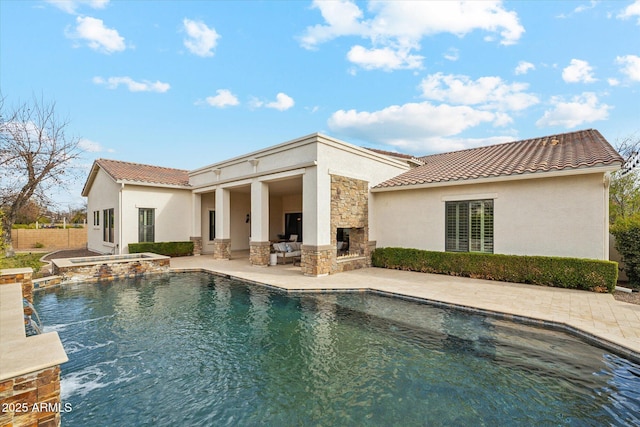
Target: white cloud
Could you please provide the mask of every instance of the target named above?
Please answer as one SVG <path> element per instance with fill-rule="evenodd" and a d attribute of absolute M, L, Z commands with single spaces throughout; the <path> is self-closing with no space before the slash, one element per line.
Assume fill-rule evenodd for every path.
<path fill-rule="evenodd" d="M 68 38 L 80 40 L 84 40 L 91 49 L 109 54 L 125 50 L 126 46 L 123 37 L 119 35 L 117 30 L 105 27 L 104 22 L 100 19 L 89 17 L 84 17 L 78 16 L 76 19 L 77 26 L 73 31 L 67 30 L 66 34 Z"/>
<path fill-rule="evenodd" d="M 610 86 L 618 86 L 620 83 L 620 81 L 614 78 L 611 78 L 607 79 L 607 81 Z"/>
<path fill-rule="evenodd" d="M 167 92 L 170 88 L 170 84 L 158 81 L 154 82 L 146 80 L 138 82 L 127 76 L 119 77 L 110 77 L 106 79 L 99 76 L 97 76 L 92 79 L 95 84 L 104 85 L 110 89 L 115 89 L 124 84 L 130 92 L 153 92 L 162 93 Z"/>
<path fill-rule="evenodd" d="M 538 103 L 538 97 L 530 93 L 524 92 L 529 88 L 527 83 L 506 83 L 500 77 L 494 76 L 482 77 L 472 81 L 468 76 L 460 75 L 448 75 L 437 73 L 423 79 L 420 86 L 424 98 L 456 104 L 469 105 L 478 105 L 483 109 L 493 109 L 501 111 L 520 111 Z"/>
<path fill-rule="evenodd" d="M 621 72 L 633 81 L 640 81 L 640 56 L 632 55 L 628 55 L 624 56 L 620 56 L 616 57 L 616 63 L 622 65 Z"/>
<path fill-rule="evenodd" d="M 214 28 L 210 28 L 202 22 L 192 20 L 185 18 L 183 21 L 183 25 L 188 37 L 184 39 L 184 46 L 192 53 L 198 56 L 205 57 L 210 57 L 214 55 L 213 51 L 217 44 L 217 40 L 221 37 Z"/>
<path fill-rule="evenodd" d="M 627 6 L 617 17 L 622 19 L 626 19 L 630 18 L 637 17 L 637 24 L 640 25 L 640 0 L 636 0 L 635 2 Z"/>
<path fill-rule="evenodd" d="M 89 153 L 106 152 L 115 152 L 111 149 L 106 149 L 99 143 L 85 138 L 81 138 L 78 143 L 79 148 L 84 151 Z"/>
<path fill-rule="evenodd" d="M 568 83 L 592 83 L 598 80 L 593 77 L 593 70 L 587 61 L 576 59 L 572 59 L 569 66 L 563 69 L 562 76 L 563 80 Z"/>
<path fill-rule="evenodd" d="M 348 0 L 332 1 L 315 0 L 312 7 L 320 10 L 326 24 L 307 27 L 300 39 L 301 46 L 312 49 L 323 43 L 341 36 L 357 36 L 370 40 L 371 48 L 359 46 L 352 47 L 348 59 L 368 69 L 380 68 L 386 70 L 401 68 L 420 68 L 423 58 L 410 52 L 420 49 L 420 42 L 422 38 L 442 33 L 454 34 L 460 37 L 476 30 L 480 30 L 499 35 L 501 44 L 508 45 L 516 43 L 524 32 L 516 13 L 504 9 L 500 1 L 487 2 L 470 1 L 466 2 L 438 1 L 414 2 L 410 1 L 369 2 L 368 11 L 373 17 L 365 20 L 363 11 L 353 2 Z M 395 50 L 395 55 L 388 53 Z"/>
<path fill-rule="evenodd" d="M 289 109 L 295 105 L 294 99 L 281 92 L 276 95 L 276 101 L 270 102 L 264 105 L 267 109 L 268 108 L 276 109 L 280 111 L 284 111 Z"/>
<path fill-rule="evenodd" d="M 85 5 L 91 8 L 96 9 L 104 9 L 109 2 L 109 0 L 44 0 L 48 3 L 53 5 L 59 9 L 71 14 L 75 14 L 78 8 Z"/>
<path fill-rule="evenodd" d="M 205 100 L 207 104 L 214 107 L 223 108 L 229 106 L 234 106 L 239 105 L 239 101 L 237 97 L 230 91 L 226 89 L 220 89 L 216 91 L 217 95 L 208 97 Z"/>
<path fill-rule="evenodd" d="M 597 5 L 597 1 L 593 0 L 591 0 L 588 5 L 581 5 L 577 6 L 574 10 L 574 13 L 579 13 L 592 9 Z"/>
<path fill-rule="evenodd" d="M 516 67 L 515 70 L 515 74 L 517 75 L 521 75 L 526 74 L 530 71 L 535 69 L 535 65 L 532 63 L 525 61 L 520 61 Z"/>
<path fill-rule="evenodd" d="M 459 59 L 460 55 L 459 50 L 455 48 L 451 48 L 442 56 L 446 59 L 450 61 L 456 61 Z"/>
<path fill-rule="evenodd" d="M 426 101 L 421 103 L 408 103 L 400 106 L 396 105 L 372 112 L 351 110 L 339 110 L 332 114 L 328 121 L 329 128 L 333 131 L 342 133 L 355 138 L 423 151 L 441 151 L 462 148 L 459 144 L 454 143 L 446 138 L 460 133 L 469 128 L 494 121 L 497 116 L 491 112 L 478 110 L 468 106 L 434 105 Z"/>
<path fill-rule="evenodd" d="M 560 97 L 552 97 L 551 102 L 553 109 L 545 112 L 543 116 L 536 123 L 537 127 L 559 126 L 567 128 L 574 128 L 585 123 L 589 123 L 600 120 L 606 120 L 612 107 L 606 104 L 599 104 L 599 100 L 595 94 L 591 92 L 585 92 L 580 95 L 575 96 L 569 101 L 565 101 Z"/>
<path fill-rule="evenodd" d="M 323 18 L 328 25 L 316 25 L 312 27 L 307 27 L 305 35 L 301 37 L 300 42 L 303 47 L 309 49 L 315 48 L 320 44 L 340 36 L 363 34 L 368 31 L 365 24 L 358 21 L 364 15 L 356 4 L 349 0 L 342 0 L 325 2 L 314 0 L 311 8 L 319 9 Z"/>
<path fill-rule="evenodd" d="M 349 61 L 364 68 L 369 70 L 374 69 L 382 69 L 386 71 L 398 69 L 409 69 L 420 68 L 422 63 L 423 57 L 418 55 L 411 55 L 407 49 L 397 50 L 387 47 L 376 49 L 367 49 L 357 44 L 351 48 L 347 55 Z"/>

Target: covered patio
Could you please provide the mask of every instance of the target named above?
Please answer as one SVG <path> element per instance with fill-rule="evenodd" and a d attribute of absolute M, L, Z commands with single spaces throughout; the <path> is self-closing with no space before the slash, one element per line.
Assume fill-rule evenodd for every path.
<path fill-rule="evenodd" d="M 369 188 L 377 182 L 407 169 L 407 165 L 399 161 L 319 135 L 316 134 L 189 172 L 189 180 L 192 187 L 192 239 L 195 243 L 196 253 L 211 255 L 215 259 L 231 259 L 233 251 L 248 251 L 248 263 L 255 266 L 268 266 L 274 243 L 291 241 L 291 235 L 300 246 L 299 271 L 308 276 L 318 276 L 370 266 L 370 252 L 376 245 L 369 238 Z M 355 163 L 362 174 L 356 177 L 351 171 Z"/>

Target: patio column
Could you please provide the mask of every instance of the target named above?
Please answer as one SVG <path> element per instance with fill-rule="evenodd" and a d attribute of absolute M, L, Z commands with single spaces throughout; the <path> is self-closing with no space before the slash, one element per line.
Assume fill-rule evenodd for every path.
<path fill-rule="evenodd" d="M 231 259 L 230 219 L 230 192 L 228 189 L 220 188 L 215 191 L 215 216 L 216 214 L 215 228 L 216 238 L 214 239 L 213 250 L 213 259 Z"/>
<path fill-rule="evenodd" d="M 335 257 L 335 246 L 331 245 L 330 232 L 331 183 L 329 174 L 320 172 L 318 167 L 311 167 L 306 169 L 303 178 L 303 244 L 301 248 L 301 265 L 303 274 L 309 276 L 322 276 L 330 274 L 333 257 Z"/>
<path fill-rule="evenodd" d="M 267 266 L 269 262 L 270 245 L 269 238 L 269 184 L 256 180 L 251 183 L 251 230 L 250 253 L 250 264 L 260 266 Z"/>
<path fill-rule="evenodd" d="M 194 242 L 194 248 L 193 255 L 200 255 L 202 251 L 202 244 L 201 221 L 201 194 L 192 193 L 192 204 L 191 233 L 190 240 Z"/>

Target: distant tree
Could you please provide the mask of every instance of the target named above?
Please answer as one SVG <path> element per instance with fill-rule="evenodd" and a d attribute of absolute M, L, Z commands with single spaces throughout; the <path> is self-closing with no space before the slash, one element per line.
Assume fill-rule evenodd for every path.
<path fill-rule="evenodd" d="M 71 137 L 66 134 L 69 123 L 68 119 L 62 119 L 57 115 L 55 102 L 47 103 L 40 99 L 34 98 L 30 103 L 23 103 L 13 108 L 5 108 L 5 98 L 0 95 L 0 206 L 4 211 L 2 226 L 8 256 L 14 254 L 11 242 L 11 229 L 21 209 L 31 201 L 43 206 L 51 205 L 50 195 L 52 188 L 66 187 L 76 176 L 72 163 L 81 156 L 78 137 Z"/>
<path fill-rule="evenodd" d="M 86 205 L 82 208 L 74 209 L 70 211 L 69 216 L 70 214 L 69 222 L 73 224 L 83 224 L 86 222 L 87 218 L 87 209 Z"/>
<path fill-rule="evenodd" d="M 610 223 L 613 224 L 618 220 L 628 218 L 640 212 L 640 137 L 634 135 L 626 138 L 616 144 L 616 149 L 626 161 L 622 168 L 611 175 L 611 183 L 609 191 L 610 197 Z"/>
<path fill-rule="evenodd" d="M 42 210 L 39 205 L 32 201 L 28 201 L 22 208 L 17 211 L 15 224 L 32 224 L 39 220 Z"/>

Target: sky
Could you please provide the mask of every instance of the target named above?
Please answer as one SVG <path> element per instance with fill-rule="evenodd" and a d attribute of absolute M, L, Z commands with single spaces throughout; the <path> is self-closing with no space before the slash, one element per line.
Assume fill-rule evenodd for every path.
<path fill-rule="evenodd" d="M 640 134 L 640 0 L 618 1 L 310 1 L 218 1 L 0 0 L 0 91 L 8 107 L 37 97 L 56 104 L 56 112 L 69 120 L 68 134 L 78 138 L 84 152 L 79 166 L 88 172 L 94 159 L 104 158 L 185 169 L 193 169 L 318 132 L 361 146 L 411 154 L 419 156 L 592 128 L 598 129 L 611 143 Z M 60 205 L 78 206 L 84 177 L 56 198 Z"/>

